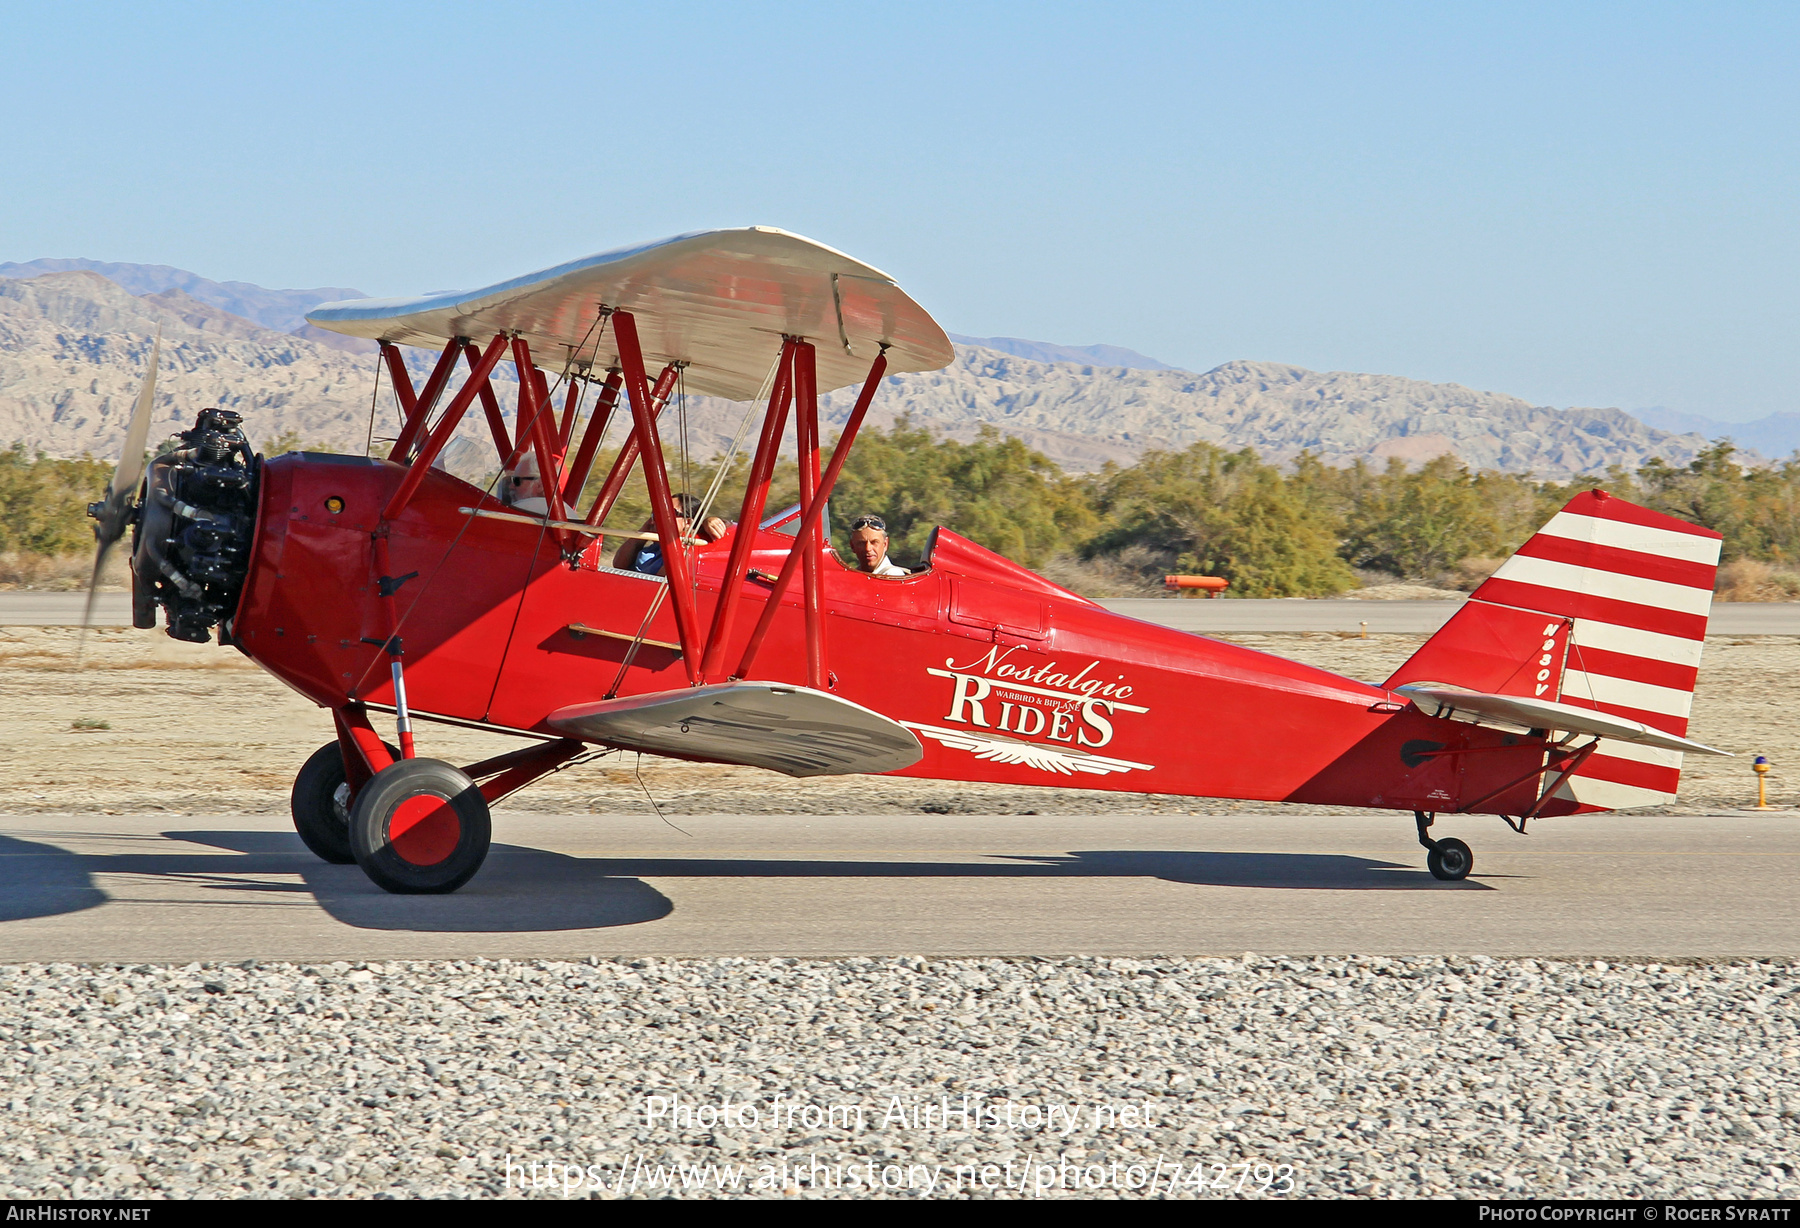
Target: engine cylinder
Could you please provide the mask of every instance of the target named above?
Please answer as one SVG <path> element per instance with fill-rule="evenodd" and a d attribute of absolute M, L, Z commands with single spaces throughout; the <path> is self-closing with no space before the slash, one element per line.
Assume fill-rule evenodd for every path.
<path fill-rule="evenodd" d="M 193 642 L 208 642 L 213 628 L 227 622 L 235 609 L 248 570 L 256 517 L 259 463 L 241 429 L 241 414 L 211 407 L 200 412 L 194 427 L 180 434 L 181 446 L 154 459 L 146 472 L 133 541 L 134 625 L 144 629 L 155 625 L 155 606 L 163 606 L 170 637 Z"/>

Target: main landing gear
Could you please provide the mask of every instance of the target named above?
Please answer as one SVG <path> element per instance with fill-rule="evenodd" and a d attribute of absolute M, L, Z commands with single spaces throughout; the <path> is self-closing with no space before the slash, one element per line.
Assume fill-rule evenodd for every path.
<path fill-rule="evenodd" d="M 478 787 L 455 766 L 431 759 L 402 759 L 399 748 L 383 743 L 393 762 L 355 789 L 349 784 L 341 744 L 332 741 L 311 755 L 296 777 L 290 800 L 296 831 L 313 854 L 332 864 L 359 863 L 375 883 L 396 893 L 429 893 L 454 891 L 479 870 L 490 844 L 490 810 Z"/>
<path fill-rule="evenodd" d="M 355 862 L 381 889 L 398 894 L 448 893 L 467 883 L 480 870 L 491 843 L 491 806 L 517 789 L 592 752 L 592 748 L 575 739 L 548 740 L 462 768 L 438 760 L 403 756 L 402 750 L 380 740 L 359 704 L 337 710 L 340 738 L 314 751 L 297 775 L 290 799 L 295 828 L 311 852 L 334 865 Z"/>
<path fill-rule="evenodd" d="M 1472 870 L 1473 862 L 1472 852 L 1467 844 L 1456 838 L 1433 840 L 1428 834 L 1428 829 L 1434 824 L 1435 816 L 1422 811 L 1414 811 L 1420 845 L 1428 850 L 1427 865 L 1433 877 L 1445 881 L 1459 881 L 1465 879 Z"/>
<path fill-rule="evenodd" d="M 291 811 L 297 833 L 312 852 L 326 862 L 334 864 L 350 864 L 356 860 L 350 844 L 349 823 L 355 790 L 348 781 L 343 753 L 338 742 L 334 741 L 321 747 L 310 756 L 298 773 L 291 792 Z M 383 743 L 391 759 L 399 760 L 401 752 L 391 744 Z"/>

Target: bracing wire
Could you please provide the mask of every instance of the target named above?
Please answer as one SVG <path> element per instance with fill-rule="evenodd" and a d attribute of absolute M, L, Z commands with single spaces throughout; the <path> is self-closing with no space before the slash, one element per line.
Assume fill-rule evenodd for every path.
<path fill-rule="evenodd" d="M 691 833 L 674 824 L 665 816 L 642 778 L 641 769 L 642 753 L 639 751 L 634 766 L 634 773 L 640 788 L 651 805 L 658 818 L 667 825 L 684 835 L 693 838 Z"/>
<path fill-rule="evenodd" d="M 384 357 L 379 355 L 375 367 L 375 375 L 372 389 L 367 436 L 364 457 L 369 457 L 372 452 L 373 429 L 377 411 L 378 398 L 385 364 Z"/>
<path fill-rule="evenodd" d="M 720 492 L 730 473 L 749 426 L 759 406 L 765 403 L 772 389 L 781 362 L 779 353 L 768 371 L 755 397 L 746 403 L 746 409 L 736 433 L 718 465 L 700 509 L 700 517 L 702 521 L 709 515 Z"/>

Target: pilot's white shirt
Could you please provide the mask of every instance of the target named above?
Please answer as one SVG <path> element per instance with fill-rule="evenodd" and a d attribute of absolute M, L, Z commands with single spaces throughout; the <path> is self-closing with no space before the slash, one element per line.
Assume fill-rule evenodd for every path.
<path fill-rule="evenodd" d="M 906 576 L 910 574 L 909 570 L 895 566 L 884 552 L 882 559 L 870 574 L 881 576 Z"/>

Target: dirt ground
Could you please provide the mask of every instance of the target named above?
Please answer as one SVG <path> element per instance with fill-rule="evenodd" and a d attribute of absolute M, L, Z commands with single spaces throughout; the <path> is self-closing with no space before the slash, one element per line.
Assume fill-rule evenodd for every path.
<path fill-rule="evenodd" d="M 91 632 L 81 669 L 75 667 L 77 631 L 67 628 L 0 627 L 0 791 L 8 812 L 285 813 L 294 771 L 332 732 L 328 715 L 229 649 L 180 643 L 158 632 L 109 629 Z M 664 813 L 1091 813 L 1095 811 L 1174 813 L 1293 812 L 1298 808 L 1150 795 L 865 777 L 795 780 L 762 770 L 697 765 L 616 753 L 569 769 L 505 800 L 499 810 L 650 814 L 652 797 Z M 1739 754 L 1737 759 L 1690 756 L 1672 814 L 1742 808 L 1755 802 L 1751 757 L 1763 753 L 1773 760 L 1771 802 L 1793 807 L 1800 799 L 1800 636 L 1708 639 L 1689 736 Z M 1417 648 L 1423 635 L 1374 635 L 1367 639 L 1312 633 L 1220 637 L 1368 681 L 1380 681 Z M 515 740 L 444 725 L 420 724 L 420 753 L 465 764 L 520 744 Z"/>

